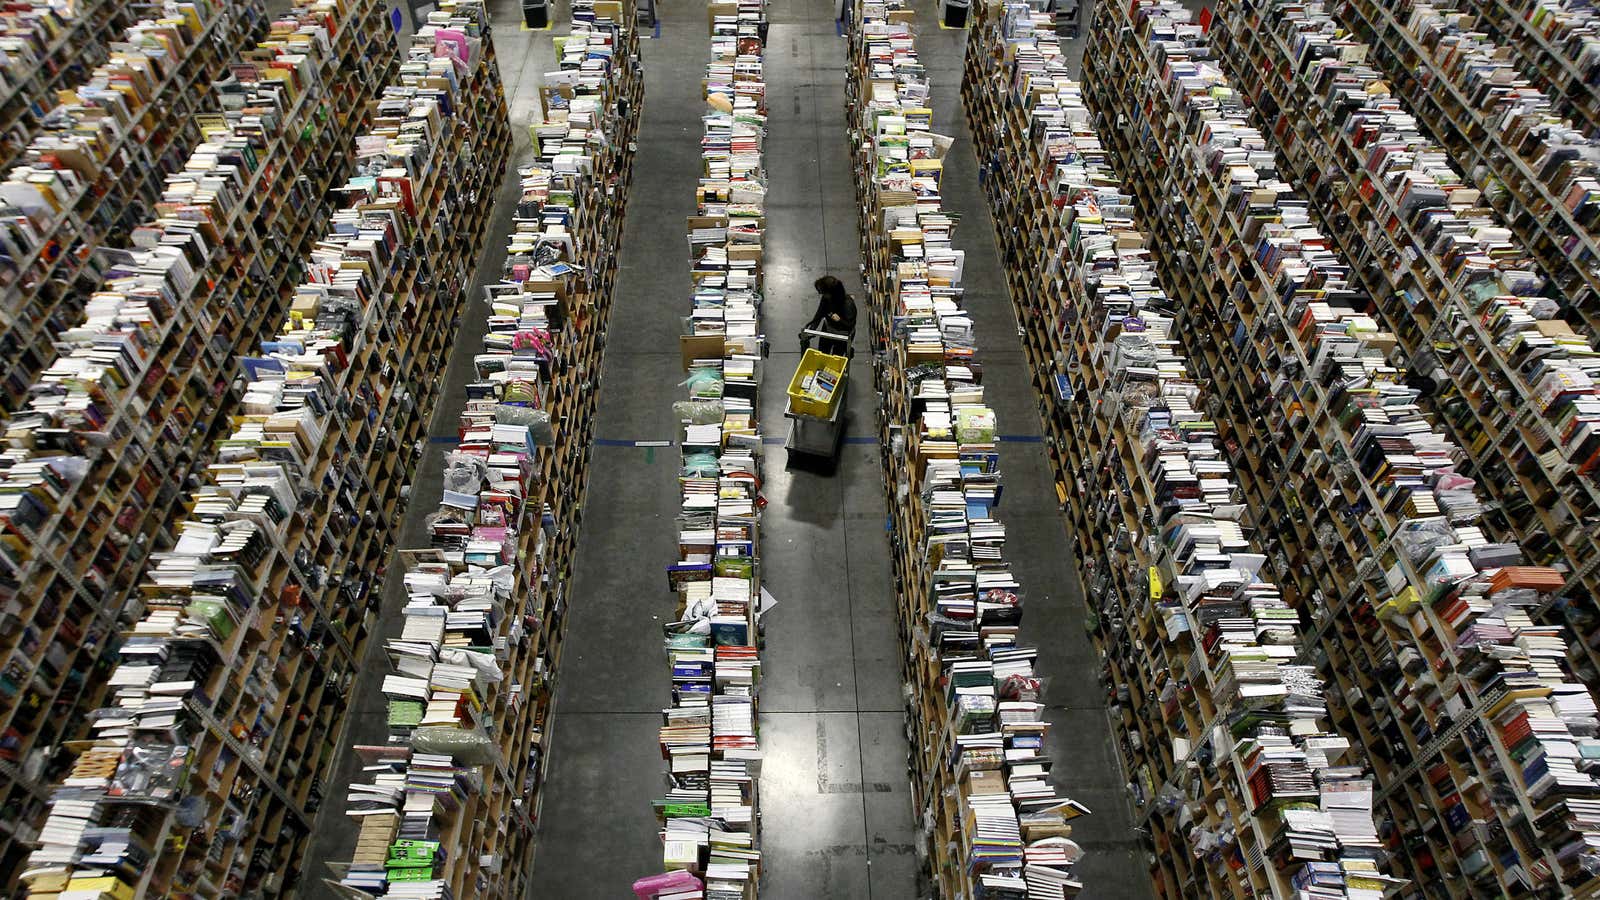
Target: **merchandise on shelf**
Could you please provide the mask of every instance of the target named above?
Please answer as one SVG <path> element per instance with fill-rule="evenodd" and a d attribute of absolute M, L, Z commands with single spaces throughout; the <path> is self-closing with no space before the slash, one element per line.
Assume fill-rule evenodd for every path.
<path fill-rule="evenodd" d="M 28 405 L 7 422 L 0 487 L 1 555 L 11 634 L 0 740 L 7 821 L 26 839 L 58 773 L 49 763 L 57 742 L 82 737 L 109 687 L 105 675 L 123 641 L 117 632 L 139 612 L 128 601 L 152 551 L 172 546 L 169 513 L 188 475 L 204 466 L 204 449 L 237 398 L 226 391 L 234 352 L 249 345 L 243 310 L 279 308 L 287 296 L 287 278 L 267 278 L 267 269 L 285 249 L 255 224 L 292 234 L 317 219 L 316 205 L 343 169 L 309 164 L 351 145 L 355 129 L 318 115 L 319 109 L 351 116 L 371 94 L 360 87 L 393 64 L 394 45 L 376 2 L 300 6 L 281 17 L 278 32 L 258 44 L 255 57 L 217 84 L 219 112 L 205 116 L 208 136 L 235 142 L 228 162 L 198 147 L 189 172 L 168 177 L 175 188 L 198 176 L 217 181 L 212 195 L 186 195 L 139 229 L 140 237 L 113 256 L 102 288 L 92 296 L 82 321 L 62 334 Z M 308 51 L 310 56 L 285 59 L 281 76 L 246 88 L 239 77 L 273 65 L 278 55 Z M 15 840 L 0 870 L 0 880 L 9 881 L 27 848 Z M 248 122 L 227 98 L 256 102 Z M 343 91 L 326 89 L 337 73 L 351 81 Z M 289 249 L 309 247 L 309 232 Z"/>
<path fill-rule="evenodd" d="M 354 139 L 353 168 L 318 157 L 349 142 L 307 142 L 300 149 L 327 171 L 355 172 L 340 189 L 328 229 L 301 267 L 280 264 L 276 271 L 303 277 L 266 341 L 238 356 L 246 384 L 239 411 L 168 530 L 177 536 L 171 549 L 157 553 L 140 589 L 141 616 L 115 651 L 108 704 L 94 713 L 90 740 L 51 793 L 51 811 L 22 878 L 31 897 L 81 889 L 138 896 L 284 895 L 297 887 L 308 833 L 347 708 L 345 691 L 363 646 L 381 567 L 391 547 L 402 485 L 409 479 L 410 448 L 424 429 L 464 272 L 478 252 L 488 212 L 476 199 L 491 190 L 510 146 L 503 96 L 487 35 L 471 33 L 482 12 L 463 0 L 435 13 L 443 23 L 418 30 L 398 78 L 373 105 L 366 135 Z M 209 136 L 253 169 L 243 203 L 266 204 L 265 219 L 243 216 L 251 234 L 286 207 L 288 178 L 301 160 L 255 155 L 237 142 L 251 139 L 265 152 L 313 122 L 336 128 L 339 115 L 283 116 L 284 133 L 249 138 L 259 123 L 243 113 L 234 133 Z M 161 224 L 184 254 L 242 211 L 223 202 Z M 299 105 L 278 76 L 263 75 L 251 104 Z M 333 47 L 324 5 L 304 22 L 306 37 Z M 240 179 L 239 166 L 208 159 L 200 170 Z M 278 63 L 318 68 L 287 45 Z M 351 3 L 362 17 L 344 22 L 354 36 L 373 6 Z M 259 301 L 264 313 L 282 303 L 272 292 Z M 254 333 L 258 324 L 240 330 L 226 348 Z"/>
<path fill-rule="evenodd" d="M 1441 271 L 1445 284 L 1408 288 L 1404 301 L 1414 308 L 1424 292 L 1456 288 L 1475 298 L 1471 310 L 1489 300 L 1504 302 L 1476 313 L 1463 324 L 1473 330 L 1440 364 L 1452 380 L 1483 374 L 1481 384 L 1453 399 L 1443 418 L 1478 425 L 1472 440 L 1462 442 L 1474 454 L 1479 480 L 1499 488 L 1490 525 L 1506 524 L 1536 560 L 1567 565 L 1571 591 L 1592 595 L 1600 588 L 1600 461 L 1586 438 L 1600 374 L 1591 345 L 1600 324 L 1600 145 L 1559 120 L 1546 97 L 1515 75 L 1514 56 L 1470 29 L 1472 12 L 1420 6 L 1400 24 L 1394 11 L 1351 4 L 1341 10 L 1341 18 L 1371 43 L 1364 62 L 1400 77 L 1380 81 L 1381 93 L 1404 100 L 1405 128 L 1435 135 L 1458 168 L 1450 171 L 1437 155 L 1412 168 L 1439 170 L 1446 188 L 1458 181 L 1482 194 L 1450 191 L 1451 205 L 1480 207 L 1476 220 L 1493 211 L 1500 221 L 1481 238 L 1492 255 L 1455 254 L 1473 266 L 1463 275 L 1454 260 Z M 1445 253 L 1435 246 L 1453 235 L 1429 227 L 1431 193 L 1414 196 L 1397 184 L 1386 195 L 1406 204 L 1406 224 L 1429 251 L 1408 251 L 1407 262 L 1426 266 Z M 1395 53 L 1417 61 L 1419 78 L 1393 72 Z M 1575 605 L 1585 633 L 1597 627 L 1590 603 Z M 1440 315 L 1430 325 L 1448 345 L 1451 317 Z M 1544 344 L 1566 358 L 1559 370 L 1536 349 Z M 1348 144 L 1367 153 L 1370 137 L 1351 133 Z M 1382 244 L 1404 243 L 1409 234 L 1374 236 Z M 1375 172 L 1393 167 L 1378 157 Z M 1531 344 L 1516 336 L 1533 329 Z M 1492 295 L 1491 276 L 1502 282 Z M 1486 272 L 1489 263 L 1507 275 Z"/>
<path fill-rule="evenodd" d="M 1491 207 L 1499 211 L 1550 280 L 1549 294 L 1571 315 L 1587 324 L 1586 333 L 1600 333 L 1600 144 L 1557 110 L 1558 103 L 1519 73 L 1517 54 L 1477 29 L 1480 9 L 1526 0 L 1487 0 L 1483 3 L 1417 2 L 1410 0 L 1343 0 L 1333 9 L 1338 19 L 1375 50 L 1368 63 L 1389 74 L 1388 88 L 1407 103 L 1424 128 L 1441 142 Z M 1591 86 L 1583 93 L 1593 106 L 1595 91 Z M 1584 514 L 1595 518 L 1600 512 L 1590 504 Z M 1600 557 L 1590 556 L 1589 567 L 1600 566 Z"/>
<path fill-rule="evenodd" d="M 1150 829 L 1152 876 L 1164 896 L 1292 896 L 1294 889 L 1313 886 L 1353 895 L 1383 886 L 1369 777 L 1349 756 L 1349 742 L 1331 729 L 1323 682 L 1313 668 L 1294 660 L 1302 634 L 1298 616 L 1261 571 L 1266 560 L 1247 531 L 1245 498 L 1208 410 L 1213 387 L 1195 377 L 1176 333 L 1182 310 L 1162 288 L 1128 190 L 1113 170 L 1049 17 L 1021 3 L 983 6 L 968 47 L 965 98 L 1005 252 L 1010 288 L 1041 405 L 1058 482 L 1082 563 L 1123 765 L 1132 774 L 1138 816 Z"/>
<path fill-rule="evenodd" d="M 8 170 L 26 148 L 50 111 L 58 104 L 57 92 L 82 84 L 94 68 L 106 60 L 112 43 L 133 20 L 133 5 L 112 0 L 27 0 L 8 4 L 0 13 L 0 171 Z"/>
<path fill-rule="evenodd" d="M 532 127 L 535 160 L 519 169 L 520 194 L 500 280 L 485 285 L 487 330 L 458 423 L 459 444 L 445 455 L 442 498 L 428 519 L 428 546 L 402 552 L 408 601 L 384 645 L 393 668 L 383 681 L 390 735 L 388 745 L 354 747 L 369 774 L 349 787 L 347 811 L 360 830 L 342 885 L 384 897 L 520 898 L 528 894 L 534 830 L 544 773 L 544 743 L 564 632 L 568 581 L 587 466 L 602 340 L 609 313 L 620 235 L 643 81 L 632 11 L 623 4 L 578 1 L 558 72 L 543 86 L 544 120 Z"/>
<path fill-rule="evenodd" d="M 1537 87 L 1551 97 L 1556 111 L 1580 125 L 1590 137 L 1600 137 L 1600 41 L 1600 10 L 1589 0 L 1487 0 L 1474 6 L 1477 26 L 1499 42 L 1514 46 L 1516 65 Z"/>
<path fill-rule="evenodd" d="M 1038 651 L 1018 644 L 1023 592 L 1005 557 L 1006 526 L 995 517 L 1002 490 L 994 411 L 986 406 L 973 326 L 963 307 L 964 252 L 950 243 L 957 216 L 943 209 L 939 186 L 950 139 L 933 131 L 929 82 L 916 53 L 909 8 L 899 3 L 856 3 L 850 19 L 848 113 L 854 147 L 872 343 L 879 353 L 875 375 L 883 404 L 879 422 L 890 498 L 899 629 L 905 655 L 913 795 L 938 897 L 1075 897 L 1080 887 L 1072 872 L 1083 851 L 1071 838 L 1071 821 L 1089 810 L 1056 792 L 1053 784 L 1073 763 L 1048 757 L 1041 676 L 1033 666 Z"/>
<path fill-rule="evenodd" d="M 1560 627 L 1536 625 L 1530 615 L 1563 587 L 1561 571 L 1529 564 L 1518 544 L 1493 541 L 1478 524 L 1485 502 L 1474 480 L 1458 470 L 1464 455 L 1419 406 L 1395 338 L 1365 311 L 1371 302 L 1333 242 L 1312 222 L 1310 207 L 1277 170 L 1274 150 L 1227 79 L 1194 15 L 1174 1 L 1140 2 L 1128 8 L 1101 7 L 1085 61 L 1085 98 L 1129 181 L 1164 284 L 1179 302 L 1173 331 L 1199 373 L 1219 385 L 1212 412 L 1224 447 L 1240 472 L 1250 526 L 1280 542 L 1263 562 L 1309 627 L 1296 657 L 1329 680 L 1332 721 L 1374 771 L 1380 834 L 1392 852 L 1390 859 L 1418 890 L 1441 896 L 1591 890 L 1600 833 L 1592 799 L 1600 783 L 1579 761 L 1600 748 L 1594 701 L 1568 665 L 1569 638 Z M 1301 581 L 1302 566 L 1315 566 L 1316 575 Z"/>
<path fill-rule="evenodd" d="M 1369 60 L 1370 46 L 1340 35 L 1334 20 L 1316 5 L 1231 2 L 1222 7 L 1212 41 L 1235 71 L 1293 65 L 1299 78 L 1250 79 L 1246 91 L 1265 124 L 1278 138 L 1279 161 L 1304 184 L 1321 224 L 1348 257 L 1361 262 L 1354 270 L 1413 370 L 1429 359 L 1432 389 L 1420 397 L 1470 459 L 1462 468 L 1486 490 L 1483 525 L 1495 539 L 1516 540 L 1532 560 L 1581 572 L 1600 552 L 1600 533 L 1585 525 L 1583 510 L 1600 507 L 1600 386 L 1600 358 L 1584 323 L 1560 319 L 1558 306 L 1540 294 L 1546 284 L 1522 242 L 1455 167 L 1444 149 L 1430 141 Z M 1575 644 L 1590 654 L 1583 679 L 1600 682 L 1592 647 L 1600 615 L 1585 598 L 1600 584 L 1600 572 L 1571 580 L 1560 610 L 1585 639 Z"/>
<path fill-rule="evenodd" d="M 665 765 L 666 793 L 654 802 L 663 842 L 662 869 L 687 881 L 672 897 L 754 900 L 761 878 L 759 790 L 761 756 L 758 735 L 760 573 L 761 451 L 759 387 L 763 365 L 759 315 L 762 303 L 765 176 L 762 155 L 766 126 L 764 63 L 765 12 L 762 0 L 713 4 L 708 13 L 712 57 L 705 75 L 701 178 L 696 189 L 696 214 L 686 222 L 693 291 L 685 333 L 679 338 L 687 392 L 673 409 L 682 426 L 677 560 L 667 568 L 668 587 L 676 596 L 675 614 L 662 630 L 672 687 L 672 706 L 664 711 L 658 740 Z"/>
<path fill-rule="evenodd" d="M 28 147 L 0 181 L 0 355 L 3 362 L 0 408 L 12 412 L 28 400 L 30 385 L 53 356 L 53 337 L 75 322 L 114 261 L 112 248 L 133 244 L 138 225 L 156 208 L 164 177 L 181 168 L 200 138 L 206 114 L 219 106 L 220 92 L 211 89 L 228 71 L 231 50 L 256 35 L 264 13 L 262 0 L 234 4 L 215 0 L 184 0 L 172 4 L 171 14 L 142 20 L 128 27 L 107 58 L 45 116 Z"/>

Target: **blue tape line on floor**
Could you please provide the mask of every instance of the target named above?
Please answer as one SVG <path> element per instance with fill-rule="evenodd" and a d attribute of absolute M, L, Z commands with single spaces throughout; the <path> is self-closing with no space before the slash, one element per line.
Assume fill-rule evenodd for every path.
<path fill-rule="evenodd" d="M 877 443 L 877 438 L 873 436 L 846 436 L 842 441 L 847 444 L 868 445 Z M 763 444 L 770 445 L 780 445 L 786 443 L 786 437 L 770 436 L 763 437 Z"/>
<path fill-rule="evenodd" d="M 1000 442 L 1023 443 L 1043 443 L 1043 438 L 1039 435 L 1030 435 L 1014 434 L 1012 435 L 998 435 L 996 439 Z"/>
<path fill-rule="evenodd" d="M 439 435 L 437 436 L 430 436 L 428 440 L 429 444 L 458 444 L 460 439 L 455 435 Z"/>

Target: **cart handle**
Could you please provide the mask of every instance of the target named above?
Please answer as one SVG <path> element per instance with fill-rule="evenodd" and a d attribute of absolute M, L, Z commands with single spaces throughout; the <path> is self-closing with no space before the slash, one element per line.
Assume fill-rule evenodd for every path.
<path fill-rule="evenodd" d="M 800 335 L 804 337 L 812 337 L 820 339 L 839 340 L 843 339 L 847 340 L 853 338 L 853 333 L 849 334 L 843 334 L 808 328 L 801 330 Z"/>

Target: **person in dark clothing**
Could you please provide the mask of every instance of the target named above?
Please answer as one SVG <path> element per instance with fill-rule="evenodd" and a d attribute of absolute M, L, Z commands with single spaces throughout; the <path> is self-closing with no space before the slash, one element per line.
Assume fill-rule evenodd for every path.
<path fill-rule="evenodd" d="M 841 356 L 847 355 L 856 325 L 857 313 L 855 301 L 846 291 L 841 281 L 829 274 L 815 280 L 814 286 L 819 295 L 819 302 L 815 313 L 803 328 L 800 337 L 802 348 L 809 347 L 810 338 L 804 331 L 813 330 L 839 335 L 839 339 L 819 339 L 818 351 Z"/>

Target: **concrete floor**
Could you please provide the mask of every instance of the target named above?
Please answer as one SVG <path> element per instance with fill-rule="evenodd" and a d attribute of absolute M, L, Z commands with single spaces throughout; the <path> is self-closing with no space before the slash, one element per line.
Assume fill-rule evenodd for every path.
<path fill-rule="evenodd" d="M 779 603 L 765 618 L 761 711 L 764 898 L 913 897 L 919 865 L 914 855 L 883 487 L 877 447 L 849 443 L 834 476 L 785 470 L 782 448 L 769 445 L 764 467 L 763 581 Z M 596 449 L 552 734 L 551 765 L 535 861 L 539 893 L 548 897 L 619 897 L 638 876 L 660 871 L 660 846 L 649 801 L 664 790 L 656 737 L 669 686 L 659 627 L 675 610 L 662 573 L 675 556 L 676 449 L 652 450 L 601 443 Z M 702 4 L 666 9 L 659 38 L 644 41 L 647 87 L 620 276 L 609 335 L 597 433 L 602 442 L 676 437 L 670 404 L 682 395 L 676 336 L 690 296 L 683 218 L 693 213 L 699 165 L 700 77 L 710 54 Z M 860 293 L 854 198 L 843 119 L 845 54 L 828 1 L 772 5 L 766 64 L 769 113 L 765 331 L 774 343 L 763 386 L 763 429 L 769 440 L 783 435 L 784 386 L 799 359 L 794 336 L 811 311 L 813 279 L 830 271 Z M 869 387 L 850 394 L 851 434 L 871 433 L 876 400 Z M 863 354 L 852 373 L 857 386 L 871 386 L 870 365 Z"/>
<path fill-rule="evenodd" d="M 619 281 L 609 330 L 590 482 L 554 716 L 535 863 L 540 898 L 624 898 L 633 879 L 660 870 L 660 846 L 649 801 L 664 790 L 656 734 L 670 689 L 658 629 L 674 608 L 662 571 L 675 555 L 676 448 L 644 449 L 612 442 L 676 438 L 670 406 L 681 395 L 676 336 L 690 296 L 684 228 L 699 173 L 700 79 L 709 55 L 703 0 L 664 8 L 659 37 L 644 41 L 646 94 Z M 872 421 L 876 404 L 864 338 L 859 340 L 849 404 L 852 427 L 835 474 L 785 471 L 782 447 L 768 446 L 763 537 L 764 581 L 779 605 L 766 616 L 761 699 L 764 900 L 923 897 L 909 786 L 883 483 Z M 1076 834 L 1088 853 L 1079 874 L 1097 897 L 1150 898 L 1104 711 L 1093 649 L 1084 631 L 1081 591 L 1041 445 L 1037 403 L 1028 379 L 959 100 L 963 32 L 937 29 L 934 0 L 920 0 L 917 44 L 934 82 L 936 128 L 958 139 L 945 173 L 945 207 L 965 217 L 956 243 L 967 250 L 966 295 L 979 332 L 988 398 L 1007 437 L 1002 447 L 1009 557 L 1026 590 L 1025 641 L 1040 647 L 1052 725 L 1050 749 L 1063 790 L 1094 810 Z M 844 103 L 846 47 L 835 31 L 833 0 L 772 0 L 767 57 L 769 118 L 765 331 L 774 343 L 763 388 L 763 429 L 771 442 L 784 434 L 783 388 L 797 361 L 794 336 L 812 308 L 811 280 L 828 271 L 862 297 Z M 521 32 L 515 0 L 493 0 L 496 39 L 516 137 L 511 168 L 529 156 L 524 126 L 536 116 L 539 75 L 552 66 L 551 32 Z M 340 746 L 383 741 L 386 730 L 379 683 L 387 667 L 380 628 L 352 696 L 351 730 Z M 309 864 L 315 878 L 351 852 L 342 796 L 357 767 L 347 753 L 331 782 Z M 467 314 L 446 375 L 446 392 L 429 434 L 451 438 L 483 318 Z M 401 546 L 420 545 L 423 518 L 438 496 L 443 440 L 429 445 L 420 467 Z M 479 279 L 498 274 L 517 192 L 512 178 L 499 194 Z M 394 622 L 405 597 L 392 570 L 384 618 Z M 558 23 L 569 19 L 564 3 L 551 12 Z"/>

